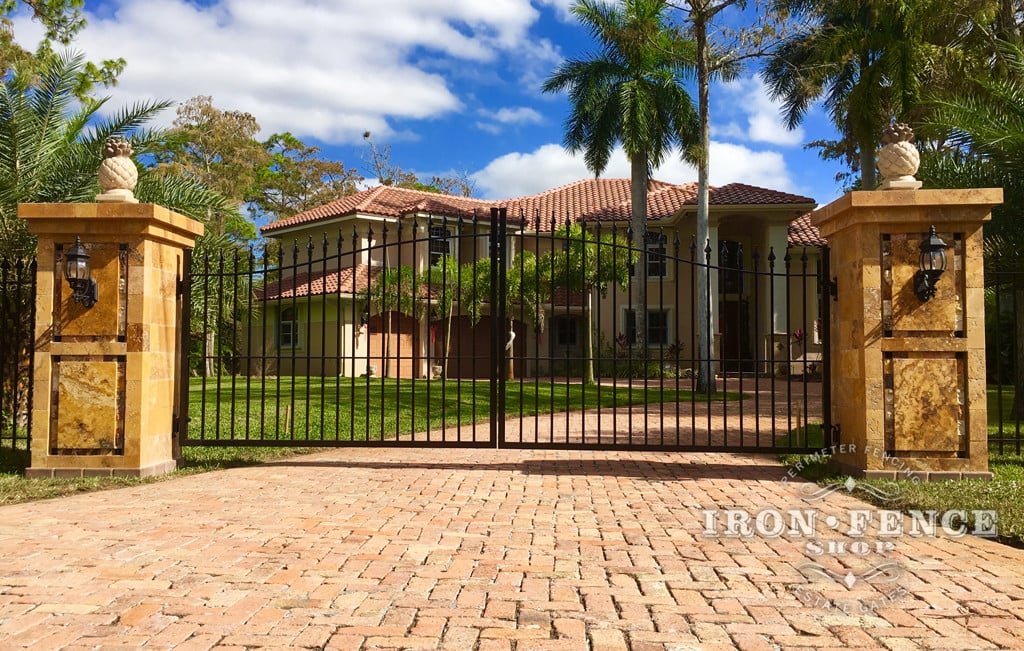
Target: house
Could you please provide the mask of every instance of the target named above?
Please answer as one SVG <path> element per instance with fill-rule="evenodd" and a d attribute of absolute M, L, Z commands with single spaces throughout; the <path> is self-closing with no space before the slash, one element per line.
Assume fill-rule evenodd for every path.
<path fill-rule="evenodd" d="M 453 196 L 381 185 L 262 227 L 262 235 L 289 245 L 279 273 L 270 275 L 261 294 L 266 330 L 256 333 L 275 354 L 275 374 L 377 375 L 428 378 L 444 358 L 448 377 L 483 377 L 489 373 L 489 305 L 483 305 L 474 319 L 458 300 L 444 314 L 435 291 L 419 282 L 437 262 L 448 258 L 466 271 L 465 263 L 490 259 L 491 208 L 506 207 L 508 218 L 507 260 L 524 251 L 541 256 L 562 246 L 552 234 L 568 222 L 583 222 L 586 228 L 626 236 L 630 218 L 630 179 L 585 179 L 531 196 L 495 201 Z M 715 356 L 723 359 L 722 368 L 751 369 L 769 359 L 794 359 L 813 351 L 818 339 L 818 297 L 815 290 L 807 291 L 824 243 L 808 218 L 816 203 L 807 197 L 741 184 L 711 188 L 709 222 Z M 663 358 L 693 347 L 693 263 L 703 261 L 704 248 L 694 246 L 697 184 L 676 185 L 654 180 L 649 185 L 647 255 L 631 272 L 647 276 L 647 344 Z M 513 353 L 519 374 L 568 373 L 583 356 L 586 296 L 557 288 L 538 310 L 540 318 L 528 318 L 522 303 L 508 309 L 514 336 Z M 597 346 L 606 352 L 634 337 L 635 312 L 629 288 L 615 287 L 604 296 L 595 296 L 590 322 Z M 367 287 L 384 284 L 417 283 L 411 304 L 402 309 L 384 309 L 367 298 Z M 405 282 L 396 276 L 377 277 L 386 269 L 411 269 Z M 768 257 L 774 252 L 774 274 L 769 274 Z M 559 359 L 569 364 L 559 372 L 555 365 Z"/>

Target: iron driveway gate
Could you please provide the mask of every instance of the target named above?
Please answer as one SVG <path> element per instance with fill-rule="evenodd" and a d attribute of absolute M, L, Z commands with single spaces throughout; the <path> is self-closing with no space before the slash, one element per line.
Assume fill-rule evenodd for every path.
<path fill-rule="evenodd" d="M 743 241 L 721 240 L 717 251 L 681 241 L 678 233 L 651 228 L 640 250 L 632 232 L 611 222 L 566 222 L 555 230 L 537 231 L 535 216 L 508 216 L 503 208 L 485 214 L 437 215 L 426 213 L 388 223 L 347 223 L 334 235 L 309 236 L 286 247 L 195 254 L 182 285 L 188 307 L 180 396 L 189 411 L 178 432 L 182 445 L 327 446 L 430 446 L 737 451 L 812 451 L 831 443 L 828 381 L 829 291 L 826 249 L 745 250 Z M 711 308 L 701 325 L 695 305 L 709 296 Z"/>

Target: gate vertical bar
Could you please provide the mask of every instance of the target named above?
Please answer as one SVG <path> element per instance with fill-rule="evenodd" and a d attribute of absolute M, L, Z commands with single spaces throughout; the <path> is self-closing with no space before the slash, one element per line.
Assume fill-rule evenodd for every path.
<path fill-rule="evenodd" d="M 839 443 L 834 431 L 832 422 L 831 357 L 831 309 L 835 290 L 830 269 L 830 248 L 825 246 L 820 248 L 821 272 L 818 280 L 819 288 L 820 326 L 822 358 L 821 396 L 822 404 L 822 447 L 827 448 Z"/>
<path fill-rule="evenodd" d="M 505 439 L 505 394 L 507 361 L 505 328 L 506 320 L 506 293 L 505 238 L 507 230 L 507 208 L 491 208 L 491 234 L 490 243 L 491 265 L 491 285 L 490 290 L 491 312 L 491 382 L 490 429 L 491 443 L 500 449 Z"/>
<path fill-rule="evenodd" d="M 176 408 L 172 446 L 172 455 L 176 459 L 182 459 L 181 444 L 188 440 L 189 414 L 189 398 L 190 332 L 192 250 L 187 248 L 182 251 L 182 268 L 179 280 L 178 294 L 179 302 L 178 319 L 179 323 L 178 338 L 178 354 L 176 355 L 177 371 L 176 379 L 177 383 Z"/>

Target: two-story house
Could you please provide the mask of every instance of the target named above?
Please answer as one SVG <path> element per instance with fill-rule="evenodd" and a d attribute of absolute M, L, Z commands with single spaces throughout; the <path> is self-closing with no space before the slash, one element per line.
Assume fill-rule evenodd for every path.
<path fill-rule="evenodd" d="M 256 333 L 278 360 L 271 372 L 281 374 L 387 375 L 393 377 L 429 377 L 445 359 L 448 377 L 484 377 L 489 371 L 489 308 L 485 303 L 472 318 L 467 305 L 441 305 L 438 292 L 422 282 L 431 267 L 448 258 L 464 284 L 472 284 L 466 263 L 490 259 L 491 207 L 508 209 L 508 261 L 524 250 L 539 256 L 563 244 L 551 235 L 570 220 L 626 237 L 631 212 L 629 179 L 587 179 L 530 196 L 500 201 L 481 200 L 385 186 L 379 186 L 264 226 L 262 235 L 286 243 L 299 242 L 299 256 L 288 255 L 278 277 L 270 279 L 259 296 L 263 303 L 265 331 Z M 815 271 L 823 243 L 807 217 L 816 202 L 806 197 L 740 184 L 731 184 L 711 189 L 709 218 L 711 271 L 709 278 L 716 352 L 725 370 L 746 360 L 787 359 L 813 350 L 817 335 L 818 296 L 806 291 L 806 270 Z M 647 343 L 652 349 L 674 349 L 693 341 L 694 263 L 704 261 L 705 247 L 692 247 L 696 216 L 696 184 L 675 185 L 652 180 L 648 194 L 647 255 L 633 269 L 632 282 L 647 282 Z M 510 306 L 517 372 L 529 375 L 555 372 L 553 360 L 580 360 L 586 325 L 584 295 L 556 290 L 540 309 L 542 319 L 527 318 L 525 308 Z M 594 343 L 607 348 L 635 338 L 635 307 L 629 288 L 616 288 L 602 296 L 594 292 L 590 320 Z M 410 294 L 409 284 L 416 283 L 415 293 L 400 305 L 397 294 Z M 377 300 L 367 301 L 366 289 L 375 282 Z M 773 252 L 775 274 L 769 274 L 768 257 Z M 403 277 L 395 272 L 402 267 L 412 273 Z M 740 268 L 762 273 L 737 273 Z"/>

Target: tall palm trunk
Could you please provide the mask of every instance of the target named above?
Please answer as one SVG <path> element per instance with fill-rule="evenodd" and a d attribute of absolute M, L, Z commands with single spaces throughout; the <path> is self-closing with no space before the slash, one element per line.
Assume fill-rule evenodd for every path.
<path fill-rule="evenodd" d="M 696 235 L 699 261 L 696 270 L 697 335 L 696 339 L 698 367 L 696 387 L 698 391 L 711 393 L 715 390 L 715 374 L 713 360 L 712 322 L 713 318 L 709 271 L 704 249 L 709 243 L 709 153 L 710 139 L 709 116 L 709 82 L 710 74 L 708 57 L 707 24 L 703 17 L 694 21 L 694 27 L 697 55 L 698 97 L 700 140 L 698 162 L 698 203 L 696 223 Z"/>
<path fill-rule="evenodd" d="M 648 171 L 648 152 L 643 152 L 631 158 L 631 184 L 632 218 L 631 223 L 633 243 L 639 253 L 639 258 L 633 277 L 632 294 L 634 314 L 635 334 L 635 347 L 641 359 L 645 359 L 647 350 L 647 296 L 646 251 Z"/>
<path fill-rule="evenodd" d="M 878 184 L 875 166 L 876 166 L 874 147 L 873 141 L 862 141 L 859 145 L 860 152 L 859 153 L 861 169 L 861 186 L 863 190 L 874 190 Z"/>

